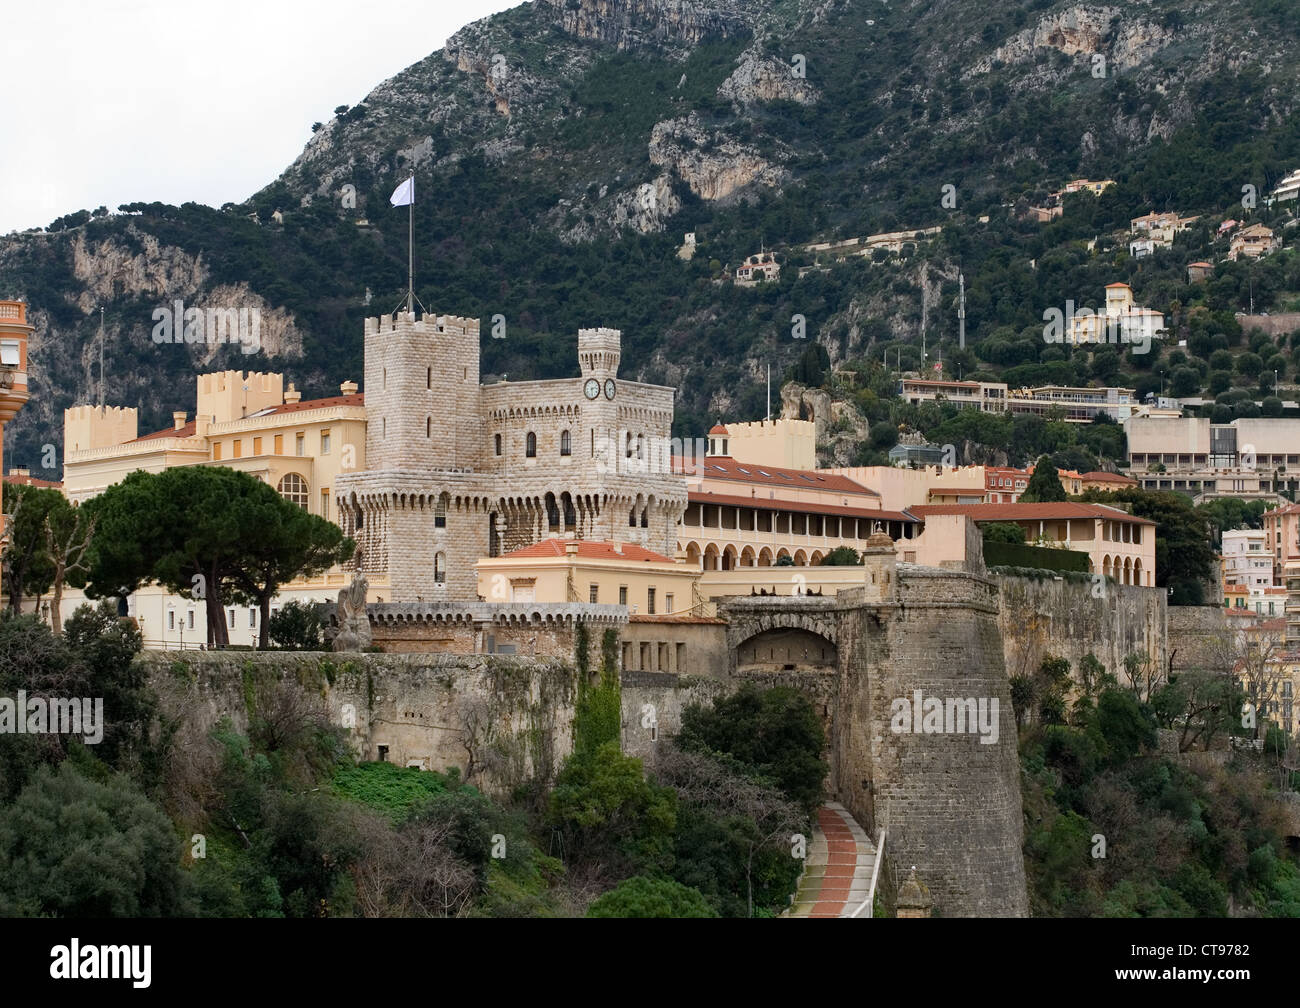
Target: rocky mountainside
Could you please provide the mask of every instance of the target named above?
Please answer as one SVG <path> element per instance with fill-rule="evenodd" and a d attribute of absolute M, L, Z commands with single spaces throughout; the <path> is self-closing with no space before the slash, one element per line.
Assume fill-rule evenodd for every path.
<path fill-rule="evenodd" d="M 537 0 L 463 28 L 448 44 L 321 123 L 299 158 L 247 203 L 219 208 L 149 204 L 67 215 L 44 230 L 0 237 L 0 295 L 27 298 L 38 328 L 31 350 L 33 400 L 13 425 L 8 460 L 39 470 L 42 443 L 61 444 L 62 408 L 95 397 L 102 304 L 110 401 L 142 408 L 142 430 L 165 427 L 173 409 L 193 409 L 193 373 L 223 367 L 285 370 L 307 396 L 331 394 L 341 380 L 361 378 L 361 318 L 395 308 L 406 285 L 406 214 L 388 207 L 388 193 L 408 172 L 416 173 L 417 295 L 430 310 L 484 318 L 484 370 L 519 378 L 572 372 L 574 329 L 603 324 L 623 329 L 625 374 L 678 386 L 680 431 L 699 434 L 715 416 L 761 416 L 765 366 L 783 374 L 817 342 L 832 365 L 881 357 L 885 349 L 954 340 L 957 273 L 966 274 L 968 336 L 974 345 L 1002 327 L 1022 328 L 1066 297 L 1097 297 L 1104 282 L 1125 277 L 1140 294 L 1179 296 L 1164 278 L 1109 255 L 1090 259 L 1080 240 L 1150 208 L 1212 213 L 1233 205 L 1247 182 L 1265 190 L 1300 161 L 1295 115 L 1300 44 L 1287 0 L 1208 0 L 1193 10 L 1162 0 L 1114 5 L 907 0 Z M 186 306 L 258 309 L 262 349 L 154 342 L 154 312 L 181 299 Z M 1094 215 L 1042 229 L 1022 223 L 1016 212 L 1078 176 L 1118 180 Z M 836 257 L 812 246 L 878 233 L 943 228 L 897 253 Z M 735 267 L 761 248 L 778 250 L 780 280 L 747 290 L 729 282 Z M 500 314 L 505 338 L 487 335 Z"/>

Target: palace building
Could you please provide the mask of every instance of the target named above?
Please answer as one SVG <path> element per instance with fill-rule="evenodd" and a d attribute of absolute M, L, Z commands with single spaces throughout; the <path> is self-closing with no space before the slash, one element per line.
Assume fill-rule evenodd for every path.
<path fill-rule="evenodd" d="M 474 599 L 479 592 L 475 562 L 568 534 L 578 539 L 626 542 L 669 557 L 676 553 L 677 523 L 687 504 L 686 483 L 668 463 L 674 389 L 618 379 L 622 334 L 608 327 L 578 330 L 578 377 L 480 384 L 479 321 L 467 318 L 401 313 L 365 320 L 366 469 L 342 474 L 336 482 L 339 524 L 359 545 L 350 566 L 359 573 L 387 580 L 392 602 Z"/>

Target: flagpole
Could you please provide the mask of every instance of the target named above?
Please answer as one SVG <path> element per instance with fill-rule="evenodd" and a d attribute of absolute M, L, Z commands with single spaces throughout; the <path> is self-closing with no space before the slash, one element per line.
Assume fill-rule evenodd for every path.
<path fill-rule="evenodd" d="M 412 181 L 411 199 L 408 203 L 408 311 L 413 317 L 414 313 L 413 278 L 413 207 L 414 201 Z M 413 180 L 414 171 L 412 167 L 410 179 Z"/>

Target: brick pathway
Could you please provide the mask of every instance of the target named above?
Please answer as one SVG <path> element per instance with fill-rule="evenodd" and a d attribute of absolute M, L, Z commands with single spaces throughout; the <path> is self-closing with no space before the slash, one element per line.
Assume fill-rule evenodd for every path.
<path fill-rule="evenodd" d="M 818 818 L 792 908 L 785 915 L 791 917 L 818 918 L 849 917 L 867 897 L 875 856 L 874 848 L 866 834 L 842 805 L 828 801 L 818 812 Z M 867 916 L 865 909 L 858 917 Z"/>

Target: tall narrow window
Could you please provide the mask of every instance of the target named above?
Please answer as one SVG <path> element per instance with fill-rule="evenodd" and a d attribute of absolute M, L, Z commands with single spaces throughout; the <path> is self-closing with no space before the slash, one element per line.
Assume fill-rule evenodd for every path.
<path fill-rule="evenodd" d="M 431 438 L 431 417 L 426 417 L 426 439 Z"/>
<path fill-rule="evenodd" d="M 494 437 L 494 447 L 496 456 L 502 456 L 502 435 L 497 433 Z"/>
<path fill-rule="evenodd" d="M 627 586 L 619 586 L 619 605 L 626 606 L 627 604 L 627 595 L 628 591 Z"/>
<path fill-rule="evenodd" d="M 599 588 L 598 584 L 593 583 L 589 585 L 589 602 L 595 604 L 598 602 Z"/>
<path fill-rule="evenodd" d="M 329 454 L 331 449 L 331 434 L 329 430 L 322 430 L 320 434 L 320 452 L 323 456 Z"/>
<path fill-rule="evenodd" d="M 526 456 L 529 458 L 536 458 L 537 446 L 536 434 L 531 431 L 527 433 L 526 444 Z"/>
<path fill-rule="evenodd" d="M 439 552 L 435 554 L 434 563 L 434 576 L 436 585 L 445 583 L 446 577 L 446 561 L 444 552 Z"/>
<path fill-rule="evenodd" d="M 320 516 L 326 520 L 330 520 L 330 490 L 327 488 L 323 488 L 320 493 L 321 497 L 321 507 Z"/>
<path fill-rule="evenodd" d="M 431 378 L 432 370 L 429 366 L 426 370 L 426 389 L 431 389 Z"/>
<path fill-rule="evenodd" d="M 214 442 L 213 447 L 213 457 L 214 461 L 218 461 L 222 460 L 222 442 Z"/>
<path fill-rule="evenodd" d="M 435 510 L 435 528 L 446 528 L 446 509 L 447 495 L 445 494 L 439 497 Z"/>
<path fill-rule="evenodd" d="M 273 449 L 276 456 L 283 454 L 283 434 L 278 434 L 274 436 Z"/>
<path fill-rule="evenodd" d="M 262 454 L 263 440 L 261 437 L 253 437 L 253 449 L 252 454 L 255 456 L 259 456 Z"/>
<path fill-rule="evenodd" d="M 295 453 L 297 457 L 305 457 L 305 434 L 300 432 L 295 435 Z"/>
<path fill-rule="evenodd" d="M 654 615 L 656 611 L 656 588 L 652 586 L 647 588 L 647 614 Z"/>
<path fill-rule="evenodd" d="M 560 443 L 560 456 L 571 456 L 571 435 L 569 430 L 565 430 L 561 432 Z"/>

